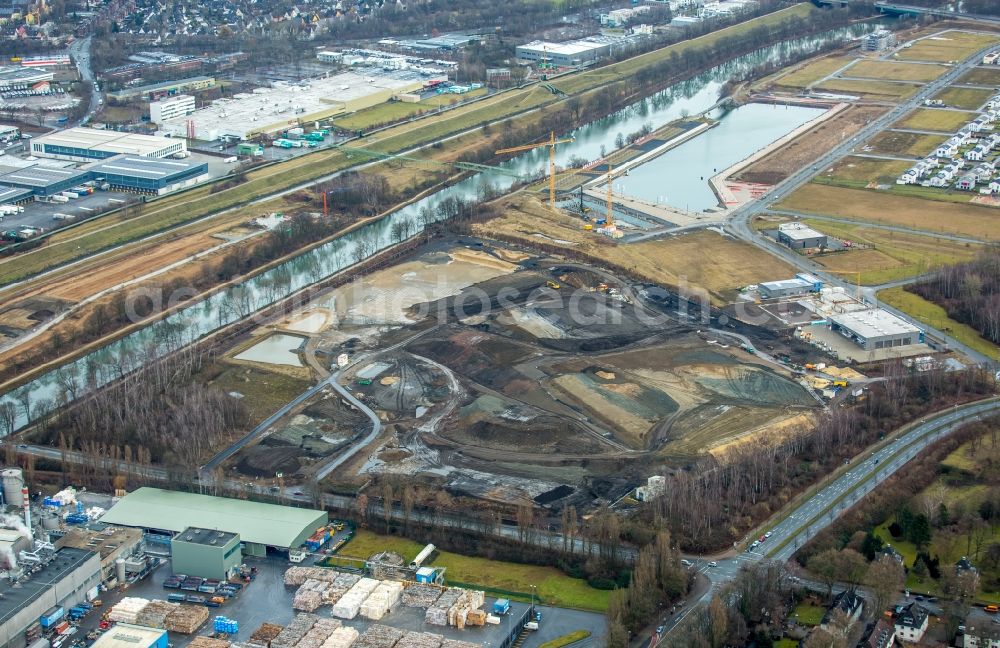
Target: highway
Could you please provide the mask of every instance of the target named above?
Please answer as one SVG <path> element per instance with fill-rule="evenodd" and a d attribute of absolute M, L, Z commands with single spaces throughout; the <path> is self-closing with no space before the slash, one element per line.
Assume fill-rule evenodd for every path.
<path fill-rule="evenodd" d="M 937 79 L 928 83 L 913 95 L 868 124 L 852 137 L 839 144 L 820 158 L 811 166 L 805 167 L 774 186 L 762 200 L 753 201 L 734 210 L 726 229 L 736 236 L 777 256 L 791 265 L 821 278 L 829 285 L 850 288 L 848 284 L 838 277 L 825 272 L 808 259 L 782 245 L 773 242 L 753 230 L 750 224 L 755 217 L 768 211 L 772 204 L 779 202 L 810 181 L 823 170 L 827 169 L 839 159 L 849 154 L 862 143 L 885 129 L 922 104 L 924 100 L 934 96 L 980 62 L 983 54 L 994 48 L 985 48 L 950 69 Z M 961 343 L 942 332 L 915 320 L 910 316 L 897 310 L 883 306 L 887 310 L 945 341 L 950 347 L 959 351 L 975 361 L 988 364 L 992 361 L 981 353 Z"/>
<path fill-rule="evenodd" d="M 944 18 L 951 18 L 961 20 L 965 20 L 995 24 L 1000 24 L 1000 17 L 990 16 L 960 12 L 943 9 L 939 9 L 886 2 L 877 2 L 873 5 L 884 13 L 889 13 L 919 15 L 927 15 Z"/>

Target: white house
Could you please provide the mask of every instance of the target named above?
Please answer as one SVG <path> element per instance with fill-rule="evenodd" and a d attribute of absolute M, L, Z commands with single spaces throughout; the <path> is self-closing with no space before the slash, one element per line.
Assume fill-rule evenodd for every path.
<path fill-rule="evenodd" d="M 894 627 L 897 639 L 901 641 L 916 643 L 921 641 L 928 627 L 929 620 L 928 613 L 920 606 L 915 603 L 897 606 L 894 611 Z"/>

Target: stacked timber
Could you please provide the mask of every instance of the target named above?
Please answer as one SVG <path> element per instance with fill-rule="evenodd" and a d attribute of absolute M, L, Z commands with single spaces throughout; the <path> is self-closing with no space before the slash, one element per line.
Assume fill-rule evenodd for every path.
<path fill-rule="evenodd" d="M 487 613 L 481 609 L 474 609 L 468 611 L 466 618 L 466 625 L 471 626 L 485 626 Z"/>
<path fill-rule="evenodd" d="M 169 631 L 184 634 L 192 634 L 198 630 L 209 618 L 208 608 L 198 605 L 181 605 L 167 615 L 164 621 L 164 628 Z"/>
<path fill-rule="evenodd" d="M 396 581 L 382 581 L 368 597 L 361 606 L 360 612 L 363 617 L 373 620 L 379 620 L 399 601 L 403 588 L 402 584 Z"/>
<path fill-rule="evenodd" d="M 485 600 L 483 591 L 467 590 L 462 590 L 461 594 L 455 602 L 449 609 L 447 613 L 447 624 L 462 629 L 468 624 L 468 615 L 482 606 Z M 482 623 L 470 625 L 483 625 L 485 622 L 485 614 Z"/>
<path fill-rule="evenodd" d="M 180 604 L 161 600 L 152 600 L 137 614 L 135 623 L 142 626 L 161 629 L 165 628 L 166 618 L 173 611 L 180 607 Z"/>
<path fill-rule="evenodd" d="M 393 648 L 398 641 L 402 638 L 404 632 L 399 629 L 376 623 L 371 625 L 366 632 L 359 637 L 356 644 L 357 648 Z"/>
<path fill-rule="evenodd" d="M 362 604 L 375 589 L 379 583 L 376 579 L 362 578 L 343 595 L 337 603 L 333 606 L 332 613 L 333 616 L 344 619 L 352 619 L 356 617 L 360 610 Z"/>
<path fill-rule="evenodd" d="M 402 597 L 403 606 L 417 608 L 429 608 L 434 604 L 445 590 L 440 586 L 416 583 L 408 585 L 403 592 Z"/>
<path fill-rule="evenodd" d="M 319 618 L 314 614 L 299 613 L 270 643 L 271 648 L 292 648 L 308 633 Z"/>
<path fill-rule="evenodd" d="M 324 595 L 330 584 L 329 582 L 312 579 L 307 579 L 299 588 L 294 597 L 292 605 L 293 609 L 301 611 L 310 612 L 314 611 L 323 604 Z"/>
<path fill-rule="evenodd" d="M 270 648 L 271 641 L 281 633 L 283 626 L 271 623 L 263 623 L 258 629 L 253 632 L 249 640 L 248 645 L 252 648 Z"/>
<path fill-rule="evenodd" d="M 448 625 L 449 610 L 458 602 L 464 590 L 457 588 L 447 588 L 441 595 L 434 604 L 429 607 L 425 614 L 425 622 L 429 624 L 443 626 Z"/>
<path fill-rule="evenodd" d="M 294 566 L 285 571 L 284 578 L 285 585 L 299 586 L 309 579 L 328 582 L 332 582 L 337 578 L 340 573 L 331 569 L 315 567 Z"/>
<path fill-rule="evenodd" d="M 231 643 L 230 641 L 204 636 L 197 636 L 188 644 L 188 648 L 231 648 Z"/>
<path fill-rule="evenodd" d="M 331 635 L 335 631 L 343 626 L 339 620 L 326 618 L 319 618 L 314 625 L 296 645 L 296 648 L 320 648 Z"/>
<path fill-rule="evenodd" d="M 443 638 L 441 635 L 431 633 L 411 631 L 404 635 L 397 644 L 395 648 L 440 648 Z"/>
<path fill-rule="evenodd" d="M 359 636 L 359 632 L 355 628 L 345 626 L 334 631 L 324 643 L 322 648 L 350 648 L 357 640 Z"/>
<path fill-rule="evenodd" d="M 348 591 L 362 578 L 359 575 L 353 574 L 342 573 L 331 583 L 323 595 L 323 603 L 331 605 L 336 604 L 342 597 Z"/>
<path fill-rule="evenodd" d="M 149 604 L 149 600 L 144 598 L 132 597 L 125 597 L 117 604 L 113 606 L 108 616 L 109 621 L 125 623 L 136 624 L 139 613 Z"/>

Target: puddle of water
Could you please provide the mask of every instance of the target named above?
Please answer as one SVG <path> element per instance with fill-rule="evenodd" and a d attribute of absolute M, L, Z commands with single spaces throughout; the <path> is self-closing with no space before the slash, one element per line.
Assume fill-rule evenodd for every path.
<path fill-rule="evenodd" d="M 320 331 L 326 323 L 329 317 L 326 312 L 318 311 L 304 314 L 299 317 L 295 317 L 282 327 L 289 330 L 307 333 L 314 333 Z"/>
<path fill-rule="evenodd" d="M 282 334 L 275 334 L 254 345 L 237 355 L 234 359 L 264 363 L 300 367 L 304 365 L 295 351 L 303 344 L 303 338 Z"/>

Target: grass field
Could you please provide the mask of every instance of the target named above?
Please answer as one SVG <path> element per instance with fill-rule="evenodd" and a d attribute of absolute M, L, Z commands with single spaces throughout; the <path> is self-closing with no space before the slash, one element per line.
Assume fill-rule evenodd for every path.
<path fill-rule="evenodd" d="M 810 183 L 795 192 L 779 204 L 781 208 L 807 213 L 901 226 L 931 234 L 938 233 L 958 234 L 986 240 L 1000 240 L 1000 210 L 972 204 L 930 203 L 926 199 L 895 195 L 886 192 L 861 190 Z"/>
<path fill-rule="evenodd" d="M 922 274 L 939 267 L 970 260 L 980 252 L 983 246 L 964 243 L 933 237 L 828 221 L 805 220 L 812 227 L 829 235 L 858 244 L 874 246 L 874 249 L 855 249 L 823 255 L 813 256 L 813 260 L 829 270 L 844 273 L 860 272 L 861 284 L 874 285 Z"/>
<path fill-rule="evenodd" d="M 591 636 L 591 632 L 586 630 L 578 630 L 546 642 L 540 645 L 539 648 L 560 648 L 587 638 Z"/>
<path fill-rule="evenodd" d="M 826 611 L 824 607 L 809 603 L 804 602 L 797 605 L 793 611 L 792 616 L 800 625 L 809 626 L 816 626 L 820 624 Z"/>
<path fill-rule="evenodd" d="M 570 248 L 598 259 L 612 258 L 616 263 L 654 282 L 677 286 L 684 284 L 705 288 L 717 304 L 727 303 L 734 298 L 739 288 L 778 276 L 794 276 L 796 271 L 790 266 L 756 247 L 710 231 L 691 232 L 678 236 L 633 244 L 617 244 L 603 236 L 583 231 L 581 221 L 561 213 L 553 214 L 537 197 L 519 194 L 500 202 L 502 216 L 474 226 L 474 231 L 483 235 L 511 238 L 531 244 Z"/>
<path fill-rule="evenodd" d="M 556 568 L 499 561 L 467 556 L 441 551 L 432 566 L 447 567 L 446 576 L 447 580 L 514 592 L 530 593 L 532 584 L 537 587 L 538 594 L 545 604 L 603 612 L 607 607 L 611 591 L 593 589 L 583 580 L 569 577 Z M 347 557 L 366 558 L 380 551 L 390 550 L 399 553 L 409 562 L 426 544 L 394 536 L 383 536 L 361 529 L 339 553 Z"/>
<path fill-rule="evenodd" d="M 844 186 L 863 188 L 871 183 L 886 184 L 894 183 L 897 177 L 910 167 L 912 163 L 901 161 L 847 156 L 817 176 L 816 181 Z"/>
<path fill-rule="evenodd" d="M 871 80 L 830 79 L 814 87 L 818 90 L 843 94 L 858 95 L 866 98 L 887 101 L 899 101 L 917 92 L 921 86 L 916 84 L 896 83 L 889 83 Z"/>
<path fill-rule="evenodd" d="M 995 360 L 1000 360 L 1000 348 L 981 337 L 977 331 L 966 325 L 949 318 L 943 308 L 901 288 L 893 288 L 879 291 L 878 298 L 890 305 L 939 330 L 946 332 L 952 337 L 971 348 Z"/>
<path fill-rule="evenodd" d="M 991 86 L 992 87 L 1000 87 L 1000 67 L 977 67 L 964 74 L 959 78 L 958 83 L 963 84 Z"/>
<path fill-rule="evenodd" d="M 842 72 L 839 76 L 848 77 L 857 77 L 895 81 L 909 81 L 928 82 L 942 75 L 948 68 L 942 65 L 932 65 L 916 63 L 905 63 L 877 60 L 861 60 Z"/>
<path fill-rule="evenodd" d="M 928 155 L 949 138 L 945 135 L 920 134 L 908 132 L 888 131 L 883 131 L 869 141 L 868 145 L 872 147 L 873 152 L 894 155 L 901 155 L 924 156 Z"/>
<path fill-rule="evenodd" d="M 908 48 L 900 50 L 896 56 L 901 60 L 915 60 L 937 62 L 958 62 L 993 43 L 1000 42 L 1000 37 L 994 35 L 978 34 L 956 31 L 949 31 L 940 35 L 921 39 Z"/>
<path fill-rule="evenodd" d="M 462 95 L 446 94 L 437 95 L 416 103 L 406 103 L 397 101 L 380 104 L 337 119 L 333 122 L 339 127 L 349 130 L 366 129 L 376 125 L 388 123 L 405 119 L 423 112 L 433 111 L 439 107 L 455 104 L 485 95 L 487 91 L 484 87 Z"/>
<path fill-rule="evenodd" d="M 845 56 L 831 56 L 809 62 L 797 68 L 793 71 L 776 79 L 775 85 L 794 88 L 804 88 L 835 72 L 855 59 Z"/>
<path fill-rule="evenodd" d="M 259 423 L 301 394 L 313 384 L 311 381 L 276 372 L 272 372 L 244 365 L 232 365 L 223 362 L 216 365 L 222 371 L 206 383 L 227 393 L 235 392 L 243 395 L 242 402 L 247 406 L 254 424 Z"/>
<path fill-rule="evenodd" d="M 894 125 L 893 128 L 903 128 L 934 131 L 946 133 L 954 133 L 963 125 L 973 120 L 978 115 L 973 112 L 927 108 L 921 108 L 912 112 Z"/>
<path fill-rule="evenodd" d="M 995 92 L 985 89 L 969 88 L 949 87 L 933 98 L 943 101 L 947 106 L 973 111 L 978 110 Z"/>

